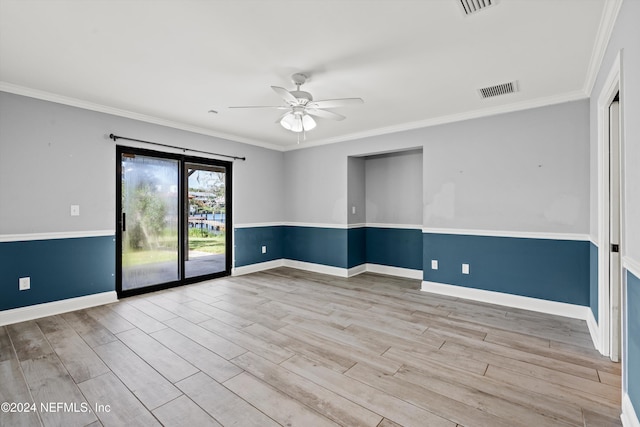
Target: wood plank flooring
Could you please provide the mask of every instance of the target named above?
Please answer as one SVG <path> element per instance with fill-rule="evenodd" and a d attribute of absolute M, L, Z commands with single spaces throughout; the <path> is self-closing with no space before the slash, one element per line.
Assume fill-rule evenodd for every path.
<path fill-rule="evenodd" d="M 585 322 L 420 292 L 419 281 L 366 273 L 347 279 L 283 268 L 244 276 L 225 278 L 126 299 L 113 304 L 0 327 L 0 401 L 26 404 L 36 412 L 0 412 L 1 426 L 268 426 L 566 426 L 620 426 L 620 366 L 600 356 L 593 348 Z"/>

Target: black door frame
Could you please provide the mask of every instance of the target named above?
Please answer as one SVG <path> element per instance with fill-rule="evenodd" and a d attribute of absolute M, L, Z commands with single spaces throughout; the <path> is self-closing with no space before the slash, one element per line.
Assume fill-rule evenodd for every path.
<path fill-rule="evenodd" d="M 127 297 L 216 278 L 231 275 L 232 259 L 232 171 L 233 162 L 207 158 L 189 156 L 121 145 L 116 145 L 116 216 L 115 220 L 116 228 L 116 290 L 118 298 Z M 134 289 L 122 290 L 122 229 L 123 225 L 122 216 L 122 157 L 124 153 L 179 161 L 178 201 L 179 205 L 178 214 L 178 242 L 179 280 Z M 225 176 L 225 270 L 220 272 L 188 278 L 185 277 L 184 225 L 188 219 L 184 215 L 187 199 L 184 167 L 186 163 L 223 167 L 226 169 Z"/>

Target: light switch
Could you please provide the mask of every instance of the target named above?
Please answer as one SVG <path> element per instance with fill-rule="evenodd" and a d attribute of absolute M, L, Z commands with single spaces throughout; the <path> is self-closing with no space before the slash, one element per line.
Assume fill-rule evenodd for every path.
<path fill-rule="evenodd" d="M 73 216 L 79 216 L 80 214 L 80 206 L 78 205 L 71 205 L 70 208 L 70 215 Z"/>

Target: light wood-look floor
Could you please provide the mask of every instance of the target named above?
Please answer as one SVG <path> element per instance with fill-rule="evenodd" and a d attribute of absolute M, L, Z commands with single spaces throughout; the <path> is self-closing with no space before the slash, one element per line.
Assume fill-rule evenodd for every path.
<path fill-rule="evenodd" d="M 0 401 L 52 405 L 57 411 L 17 414 L 0 412 L 0 426 L 171 425 L 184 426 L 399 426 L 619 426 L 620 367 L 594 352 L 585 322 L 419 292 L 419 281 L 368 274 L 346 279 L 282 268 L 260 273 L 216 280 L 132 298 L 106 306 L 0 327 Z M 82 411 L 100 404 L 98 412 Z M 54 406 L 59 402 L 67 402 L 67 408 Z"/>

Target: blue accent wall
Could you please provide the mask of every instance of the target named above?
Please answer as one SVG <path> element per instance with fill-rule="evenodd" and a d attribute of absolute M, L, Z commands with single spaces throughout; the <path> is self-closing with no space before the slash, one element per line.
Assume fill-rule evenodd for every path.
<path fill-rule="evenodd" d="M 238 267 L 275 260 L 283 258 L 283 226 L 266 226 L 264 227 L 234 228 L 234 234 L 235 256 L 235 266 Z M 262 246 L 267 246 L 267 251 L 264 255 L 262 251 Z"/>
<path fill-rule="evenodd" d="M 361 264 L 364 257 L 364 232 L 360 229 L 345 229 L 297 226 L 266 226 L 260 227 L 234 228 L 235 266 L 238 267 L 280 259 L 288 259 L 343 268 Z M 267 247 L 267 254 L 262 254 L 261 249 L 263 245 Z"/>
<path fill-rule="evenodd" d="M 627 270 L 626 284 L 627 288 L 627 305 L 626 309 L 627 317 L 627 338 L 628 342 L 627 347 L 627 363 L 628 395 L 636 411 L 640 410 L 640 279 Z"/>
<path fill-rule="evenodd" d="M 423 233 L 424 280 L 473 288 L 586 306 L 590 306 L 589 271 L 590 250 L 588 241 L 555 240 Z M 461 272 L 462 263 L 470 263 L 470 274 L 464 276 Z M 431 259 L 439 260 L 439 270 L 431 270 Z"/>
<path fill-rule="evenodd" d="M 348 268 L 348 229 L 313 227 L 283 226 L 283 248 L 284 258 L 294 260 L 325 265 L 342 268 Z"/>
<path fill-rule="evenodd" d="M 408 229 L 388 228 L 366 227 L 366 262 L 369 263 L 411 269 L 422 270 L 422 254 L 423 250 L 422 237 L 422 231 L 419 229 Z"/>
<path fill-rule="evenodd" d="M 367 237 L 366 239 L 367 229 L 364 227 L 354 228 L 348 229 L 348 269 L 363 264 L 367 262 Z"/>
<path fill-rule="evenodd" d="M 598 247 L 592 242 L 590 242 L 589 269 L 590 297 L 590 308 L 597 323 L 598 321 L 599 300 L 598 295 Z"/>
<path fill-rule="evenodd" d="M 0 310 L 11 309 L 115 290 L 115 247 L 114 236 L 40 240 L 0 243 Z M 31 289 L 23 291 L 18 290 L 18 281 L 19 277 L 31 277 Z"/>
<path fill-rule="evenodd" d="M 420 229 L 404 229 L 369 227 L 358 227 L 349 229 L 299 226 L 268 226 L 264 227 L 235 228 L 235 266 L 239 267 L 282 258 L 344 268 L 350 268 L 367 263 L 377 264 L 418 270 L 422 270 L 422 234 Z M 262 255 L 261 250 L 262 245 L 267 245 L 267 253 Z"/>

